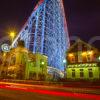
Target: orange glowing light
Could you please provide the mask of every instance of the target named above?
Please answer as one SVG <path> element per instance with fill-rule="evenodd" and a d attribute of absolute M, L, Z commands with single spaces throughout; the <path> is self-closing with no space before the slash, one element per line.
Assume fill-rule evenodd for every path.
<path fill-rule="evenodd" d="M 89 51 L 88 54 L 91 55 L 93 54 L 93 51 Z"/>
<path fill-rule="evenodd" d="M 88 54 L 86 52 L 82 52 L 82 56 L 86 56 Z"/>
<path fill-rule="evenodd" d="M 71 57 L 75 56 L 71 53 L 67 56 Z"/>
<path fill-rule="evenodd" d="M 15 32 L 10 32 L 10 37 L 13 38 L 14 38 L 15 34 Z"/>

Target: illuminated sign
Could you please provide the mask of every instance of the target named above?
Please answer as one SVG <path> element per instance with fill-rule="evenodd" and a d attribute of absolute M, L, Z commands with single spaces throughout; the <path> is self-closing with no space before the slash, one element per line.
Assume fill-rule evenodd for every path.
<path fill-rule="evenodd" d="M 10 50 L 10 46 L 8 44 L 5 44 L 1 45 L 1 47 L 2 51 L 7 52 L 11 51 Z"/>
<path fill-rule="evenodd" d="M 73 67 L 71 68 L 76 67 L 93 67 L 98 65 L 95 63 L 89 63 L 91 64 L 85 63 L 87 64 L 76 64 L 68 65 L 68 67 Z"/>

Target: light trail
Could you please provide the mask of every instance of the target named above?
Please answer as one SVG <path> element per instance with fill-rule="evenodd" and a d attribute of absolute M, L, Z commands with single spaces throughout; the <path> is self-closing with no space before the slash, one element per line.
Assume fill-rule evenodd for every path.
<path fill-rule="evenodd" d="M 7 85 L 0 85 L 0 88 L 3 89 L 14 90 L 19 91 L 30 92 L 42 94 L 56 96 L 68 97 L 81 99 L 96 100 L 100 100 L 100 95 L 88 94 L 77 93 L 65 92 L 61 92 L 55 91 L 51 90 L 53 91 L 47 90 L 37 89 L 23 88 L 24 87 L 20 88 L 22 87 L 18 87 Z"/>

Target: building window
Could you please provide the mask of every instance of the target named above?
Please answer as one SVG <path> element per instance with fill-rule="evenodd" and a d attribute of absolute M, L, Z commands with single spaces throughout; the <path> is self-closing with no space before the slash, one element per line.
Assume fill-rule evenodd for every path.
<path fill-rule="evenodd" d="M 40 75 L 38 75 L 40 80 L 44 80 L 45 79 L 45 75 L 41 73 L 38 74 Z"/>
<path fill-rule="evenodd" d="M 83 62 L 87 62 L 87 56 L 83 56 L 82 59 Z"/>
<path fill-rule="evenodd" d="M 75 59 L 74 56 L 71 60 L 72 63 L 75 63 Z"/>
<path fill-rule="evenodd" d="M 87 55 L 87 61 L 90 62 L 91 62 L 91 56 L 89 55 Z"/>
<path fill-rule="evenodd" d="M 11 66 L 15 65 L 16 59 L 17 58 L 13 56 L 11 59 L 11 63 L 10 64 Z"/>
<path fill-rule="evenodd" d="M 92 69 L 88 69 L 89 73 L 89 77 L 92 78 L 93 76 L 93 74 Z"/>
<path fill-rule="evenodd" d="M 31 72 L 30 71 L 29 78 L 29 79 L 33 79 L 36 80 L 36 73 L 34 72 L 35 73 Z"/>
<path fill-rule="evenodd" d="M 84 77 L 84 72 L 83 71 L 85 70 L 81 69 L 80 70 L 80 76 L 81 78 Z"/>
<path fill-rule="evenodd" d="M 4 65 L 2 66 L 6 67 L 10 64 L 6 61 L 4 61 Z"/>
<path fill-rule="evenodd" d="M 73 53 L 69 53 L 68 55 L 68 59 L 70 63 L 75 63 L 75 55 Z"/>
<path fill-rule="evenodd" d="M 81 69 L 79 70 L 83 72 L 83 69 Z"/>
<path fill-rule="evenodd" d="M 75 75 L 75 69 L 72 69 L 72 76 L 74 79 Z"/>

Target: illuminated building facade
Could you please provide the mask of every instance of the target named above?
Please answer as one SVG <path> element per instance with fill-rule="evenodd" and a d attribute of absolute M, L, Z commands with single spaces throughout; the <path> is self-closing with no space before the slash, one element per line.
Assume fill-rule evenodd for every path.
<path fill-rule="evenodd" d="M 84 79 L 82 80 L 86 79 L 84 80 L 93 79 L 100 79 L 100 55 L 99 51 L 95 48 L 86 43 L 79 39 L 80 40 L 75 41 L 77 42 L 73 44 L 70 48 L 67 53 L 67 57 L 68 65 L 66 69 L 67 77 L 67 79 Z"/>
<path fill-rule="evenodd" d="M 29 18 L 22 29 L 19 33 L 15 40 L 14 41 L 12 45 L 14 47 L 18 46 L 17 45 L 17 41 L 20 39 L 25 41 L 25 47 L 34 53 L 38 53 L 43 54 L 47 56 L 48 56 L 48 62 L 49 66 L 56 67 L 54 68 L 62 69 L 63 71 L 64 67 L 63 61 L 65 58 L 65 53 L 66 51 L 69 47 L 69 39 L 67 27 L 65 16 L 63 4 L 63 0 L 40 0 L 38 4 L 37 4 Z"/>
<path fill-rule="evenodd" d="M 1 78 L 5 78 L 10 79 L 8 78 L 15 79 L 24 79 L 39 80 L 46 80 L 47 74 L 47 57 L 38 53 L 34 54 L 33 53 L 29 51 L 25 48 L 21 46 L 17 46 L 19 47 L 13 49 L 9 52 L 8 53 L 4 53 L 3 62 L 3 63 L 0 67 L 0 74 Z"/>

